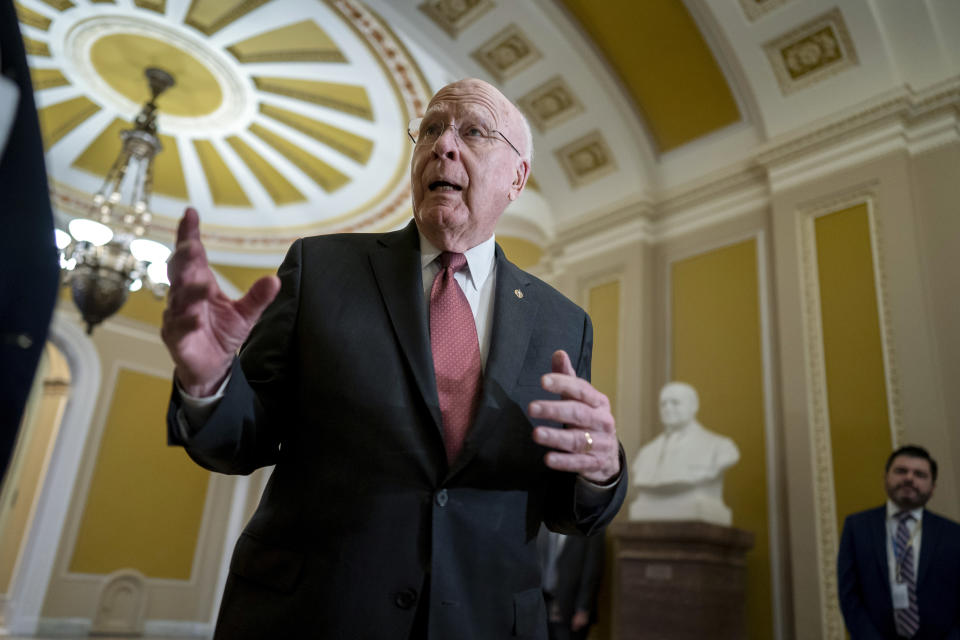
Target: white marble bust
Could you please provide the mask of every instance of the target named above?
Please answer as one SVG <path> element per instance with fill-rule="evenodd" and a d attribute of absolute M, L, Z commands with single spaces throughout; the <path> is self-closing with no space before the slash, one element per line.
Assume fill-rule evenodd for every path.
<path fill-rule="evenodd" d="M 629 515 L 631 520 L 700 520 L 728 526 L 732 523 L 732 512 L 723 502 L 723 472 L 738 461 L 740 456 L 737 446 L 731 439 L 705 429 L 695 418 L 699 405 L 697 393 L 692 386 L 681 382 L 670 382 L 660 392 L 660 416 L 665 430 L 640 450 L 632 465 L 631 475 L 636 491 L 636 497 L 630 506 Z"/>

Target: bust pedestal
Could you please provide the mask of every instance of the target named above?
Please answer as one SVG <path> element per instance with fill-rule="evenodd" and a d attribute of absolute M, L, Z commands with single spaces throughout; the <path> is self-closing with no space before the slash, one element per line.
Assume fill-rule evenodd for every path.
<path fill-rule="evenodd" d="M 746 553 L 753 545 L 754 535 L 749 531 L 698 521 L 651 521 L 615 523 L 609 527 L 615 541 L 617 626 L 619 640 L 701 640 L 705 638 L 746 639 L 745 603 L 746 599 Z"/>

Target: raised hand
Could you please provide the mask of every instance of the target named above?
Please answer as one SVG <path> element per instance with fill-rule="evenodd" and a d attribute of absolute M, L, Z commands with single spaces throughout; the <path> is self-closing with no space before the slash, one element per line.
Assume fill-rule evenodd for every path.
<path fill-rule="evenodd" d="M 275 276 L 266 276 L 256 281 L 242 298 L 232 301 L 220 289 L 211 270 L 200 238 L 198 213 L 192 208 L 187 208 L 178 226 L 176 247 L 168 264 L 168 275 L 171 283 L 161 330 L 161 336 L 176 365 L 175 375 L 184 391 L 199 398 L 213 394 L 228 373 L 234 356 L 265 308 L 276 296 L 280 288 L 280 280 Z"/>
<path fill-rule="evenodd" d="M 620 472 L 619 446 L 608 398 L 585 380 L 577 377 L 566 351 L 555 351 L 552 358 L 552 372 L 541 377 L 544 390 L 561 395 L 561 400 L 536 400 L 529 405 L 529 413 L 532 418 L 557 421 L 566 425 L 566 430 L 540 426 L 534 429 L 533 438 L 539 444 L 556 450 L 546 454 L 545 462 L 548 467 L 558 470 L 576 472 L 586 479 L 599 484 L 605 484 L 615 478 Z"/>

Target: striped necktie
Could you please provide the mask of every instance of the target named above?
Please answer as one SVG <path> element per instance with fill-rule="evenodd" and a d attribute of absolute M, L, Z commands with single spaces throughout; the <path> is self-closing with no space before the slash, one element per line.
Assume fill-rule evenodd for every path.
<path fill-rule="evenodd" d="M 898 566 L 897 579 L 906 584 L 908 593 L 908 608 L 894 609 L 894 615 L 897 633 L 901 636 L 909 638 L 915 635 L 919 627 L 919 610 L 916 595 L 915 570 L 913 547 L 910 543 L 910 532 L 907 524 L 914 518 L 909 512 L 901 512 L 895 516 L 899 520 L 894 539 L 895 558 Z"/>

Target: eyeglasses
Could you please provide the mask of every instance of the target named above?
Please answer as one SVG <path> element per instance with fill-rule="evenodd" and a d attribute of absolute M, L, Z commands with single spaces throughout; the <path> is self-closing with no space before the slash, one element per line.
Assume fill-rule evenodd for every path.
<path fill-rule="evenodd" d="M 468 122 L 455 127 L 453 123 L 415 118 L 409 122 L 407 133 L 411 140 L 416 144 L 432 145 L 439 139 L 448 127 L 452 128 L 458 139 L 472 149 L 481 151 L 490 146 L 492 142 L 498 140 L 497 136 L 505 142 L 522 158 L 522 153 L 498 130 L 488 130 L 482 125 Z"/>

